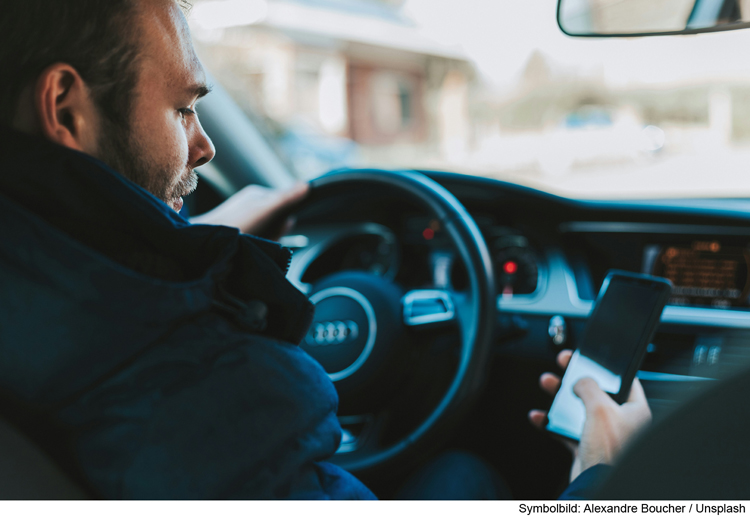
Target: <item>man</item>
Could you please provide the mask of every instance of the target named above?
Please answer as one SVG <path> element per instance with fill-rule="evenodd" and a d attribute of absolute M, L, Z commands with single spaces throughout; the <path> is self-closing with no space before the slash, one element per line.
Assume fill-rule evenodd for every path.
<path fill-rule="evenodd" d="M 196 103 L 207 91 L 203 70 L 194 53 L 183 13 L 173 0 L 84 0 L 15 2 L 3 0 L 0 24 L 0 69 L 5 73 L 0 92 L 1 137 L 7 154 L 0 180 L 0 293 L 0 356 L 3 414 L 47 448 L 61 466 L 96 497 L 118 498 L 373 498 L 372 494 L 351 475 L 324 461 L 336 451 L 341 435 L 336 416 L 337 396 L 325 372 L 296 346 L 310 324 L 312 305 L 283 278 L 290 253 L 275 244 L 243 236 L 233 228 L 190 225 L 175 213 L 196 183 L 193 170 L 213 158 L 214 151 L 195 114 Z"/>
<path fill-rule="evenodd" d="M 197 119 L 196 102 L 208 92 L 203 69 L 195 54 L 183 13 L 175 0 L 61 0 L 57 2 L 0 0 L 0 69 L 5 77 L 0 89 L 0 137 L 6 153 L 0 179 L 0 357 L 0 412 L 39 442 L 93 496 L 111 498 L 375 498 L 370 491 L 352 476 L 326 461 L 340 444 L 336 392 L 322 368 L 296 346 L 311 323 L 312 306 L 284 277 L 290 253 L 279 246 L 223 226 L 191 225 L 176 214 L 196 184 L 195 169 L 213 158 L 214 148 Z M 257 191 L 248 190 L 200 221 L 236 225 L 246 231 L 265 228 L 274 208 L 297 200 L 306 192 L 300 187 L 250 217 L 245 211 Z"/>

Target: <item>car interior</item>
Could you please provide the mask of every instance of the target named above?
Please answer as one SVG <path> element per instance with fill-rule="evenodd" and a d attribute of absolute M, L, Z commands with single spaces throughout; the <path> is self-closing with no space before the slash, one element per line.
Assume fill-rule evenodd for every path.
<path fill-rule="evenodd" d="M 555 438 L 528 423 L 529 409 L 548 409 L 552 399 L 538 387 L 541 372 L 561 372 L 554 359 L 562 349 L 575 349 L 606 274 L 614 269 L 669 278 L 676 285 L 638 374 L 654 416 L 654 425 L 627 453 L 600 493 L 602 498 L 749 497 L 750 489 L 743 477 L 750 460 L 741 448 L 750 427 L 744 371 L 750 360 L 750 198 L 710 196 L 631 198 L 575 198 L 504 180 L 450 170 L 381 168 L 373 164 L 337 168 L 311 180 L 311 194 L 292 211 L 297 224 L 280 242 L 294 250 L 288 278 L 317 305 L 315 320 L 301 347 L 325 366 L 340 395 L 339 419 L 345 436 L 333 462 L 354 473 L 381 498 L 390 498 L 408 475 L 435 455 L 446 450 L 466 450 L 486 460 L 504 477 L 516 499 L 555 499 L 567 486 L 572 454 Z M 286 188 L 299 178 L 217 78 L 212 92 L 198 107 L 203 125 L 216 146 L 217 158 L 199 171 L 202 185 L 185 202 L 191 216 L 207 212 L 247 184 Z M 616 11 L 629 2 L 560 0 L 557 12 L 561 30 L 569 35 L 589 37 L 681 34 L 745 28 L 742 16 L 750 8 L 742 1 L 661 1 L 670 15 L 682 9 L 688 15 L 663 21 L 640 0 L 630 0 L 630 12 L 644 11 L 644 20 L 626 20 Z M 85 497 L 84 493 L 39 453 L 9 427 L 0 429 L 3 445 L 28 455 L 0 462 L 0 475 L 17 476 L 22 468 L 42 468 L 26 476 L 30 486 L 0 486 L 0 496 L 10 498 Z M 667 461 L 673 473 L 649 473 L 656 461 Z"/>

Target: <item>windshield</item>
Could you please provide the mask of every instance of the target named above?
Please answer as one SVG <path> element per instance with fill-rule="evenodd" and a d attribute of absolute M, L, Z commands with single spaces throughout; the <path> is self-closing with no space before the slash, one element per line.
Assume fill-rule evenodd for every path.
<path fill-rule="evenodd" d="M 591 198 L 750 197 L 750 62 L 743 53 L 750 48 L 750 30 L 689 36 L 630 39 L 584 39 L 565 36 L 556 25 L 556 0 L 511 1 L 495 0 L 195 0 L 190 19 L 199 55 L 210 72 L 269 139 L 279 155 L 300 179 L 310 179 L 334 168 L 365 166 L 443 170 L 502 179 L 566 196 Z"/>

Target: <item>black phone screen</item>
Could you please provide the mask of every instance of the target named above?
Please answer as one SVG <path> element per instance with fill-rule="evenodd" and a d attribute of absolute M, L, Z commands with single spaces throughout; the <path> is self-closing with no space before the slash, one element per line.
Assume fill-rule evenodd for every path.
<path fill-rule="evenodd" d="M 580 353 L 596 363 L 609 372 L 621 375 L 626 372 L 642 340 L 643 333 L 652 318 L 652 314 L 663 291 L 661 284 L 654 285 L 649 283 L 625 281 L 615 279 L 610 282 L 604 295 L 588 325 L 578 347 Z"/>

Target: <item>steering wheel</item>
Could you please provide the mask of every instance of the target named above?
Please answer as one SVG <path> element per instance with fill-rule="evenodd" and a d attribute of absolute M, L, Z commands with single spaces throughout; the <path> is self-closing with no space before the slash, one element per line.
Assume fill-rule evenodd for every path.
<path fill-rule="evenodd" d="M 451 322 L 459 327 L 461 342 L 457 366 L 448 387 L 433 410 L 413 430 L 396 441 L 383 446 L 381 432 L 383 421 L 374 420 L 358 440 L 346 439 L 332 461 L 347 470 L 361 474 L 393 465 L 402 465 L 448 428 L 479 392 L 488 361 L 496 311 L 496 301 L 491 260 L 481 232 L 461 203 L 446 189 L 428 177 L 415 172 L 366 169 L 360 170 L 344 169 L 327 174 L 310 182 L 310 194 L 297 210 L 304 210 L 325 199 L 345 200 L 348 194 L 372 189 L 405 199 L 427 210 L 448 236 L 467 272 L 469 288 L 467 293 L 447 289 L 405 290 L 392 280 L 365 272 L 339 272 L 323 278 L 312 286 L 309 297 L 316 307 L 312 327 L 300 346 L 322 364 L 335 384 L 343 404 L 350 392 L 372 392 L 373 383 L 380 389 L 395 351 L 408 345 L 407 335 L 419 337 L 420 330 L 429 334 L 431 327 Z"/>

